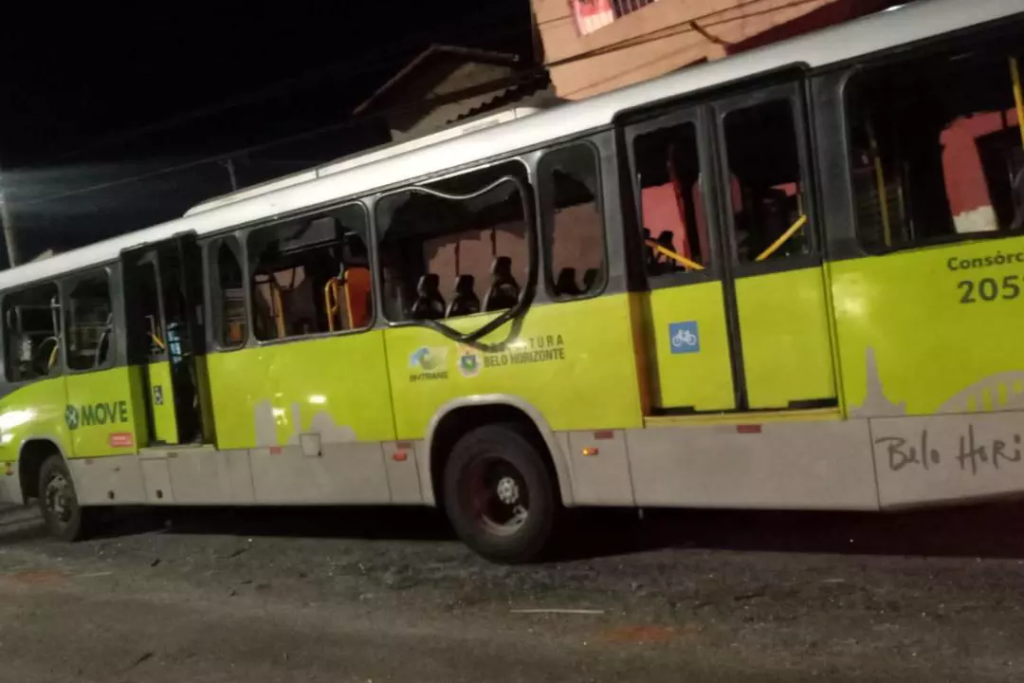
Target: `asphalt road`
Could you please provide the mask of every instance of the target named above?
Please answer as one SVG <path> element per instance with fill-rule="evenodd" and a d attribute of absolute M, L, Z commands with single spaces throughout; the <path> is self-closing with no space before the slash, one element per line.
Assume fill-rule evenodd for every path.
<path fill-rule="evenodd" d="M 0 513 L 0 682 L 56 682 L 373 681 L 457 682 L 682 681 L 1024 681 L 1024 507 L 1014 505 L 895 516 L 703 512 L 661 513 L 640 524 L 627 514 L 585 514 L 567 533 L 560 561 L 513 569 L 485 563 L 452 539 L 441 519 L 421 510 L 331 509 L 276 511 L 203 510 L 112 520 L 103 538 L 69 546 L 43 539 L 36 515 L 21 508 Z"/>

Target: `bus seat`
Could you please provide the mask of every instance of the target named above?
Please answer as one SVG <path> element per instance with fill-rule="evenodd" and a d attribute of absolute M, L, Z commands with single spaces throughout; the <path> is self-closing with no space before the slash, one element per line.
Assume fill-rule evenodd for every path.
<path fill-rule="evenodd" d="M 583 293 L 593 293 L 596 288 L 598 278 L 600 274 L 599 269 L 593 268 L 586 270 L 583 277 Z"/>
<path fill-rule="evenodd" d="M 662 254 L 655 253 L 656 262 L 655 271 L 656 274 L 661 274 L 677 272 L 679 268 L 676 261 Z M 674 243 L 675 234 L 670 230 L 665 230 L 660 233 L 657 239 L 657 243 L 663 248 L 675 253 L 678 253 Z"/>
<path fill-rule="evenodd" d="M 411 308 L 410 312 L 413 319 L 422 320 L 436 320 L 444 317 L 445 309 L 445 302 L 439 291 L 439 275 L 428 273 L 420 278 L 417 288 L 417 298 Z"/>
<path fill-rule="evenodd" d="M 511 271 L 512 261 L 508 256 L 499 256 L 493 262 L 491 272 L 491 284 L 484 301 L 484 307 L 486 311 L 492 311 L 511 308 L 518 302 L 520 289 Z"/>
<path fill-rule="evenodd" d="M 582 293 L 576 282 L 576 269 L 571 267 L 566 267 L 561 269 L 557 278 L 554 284 L 554 294 L 561 296 L 577 296 Z"/>
<path fill-rule="evenodd" d="M 359 329 L 368 325 L 372 316 L 372 309 L 370 304 L 371 276 L 369 268 L 362 266 L 346 268 L 344 284 L 349 329 Z"/>
<path fill-rule="evenodd" d="M 456 278 L 454 294 L 446 312 L 446 317 L 453 317 L 474 314 L 480 312 L 480 301 L 475 292 L 475 278 L 471 275 L 461 275 Z"/>

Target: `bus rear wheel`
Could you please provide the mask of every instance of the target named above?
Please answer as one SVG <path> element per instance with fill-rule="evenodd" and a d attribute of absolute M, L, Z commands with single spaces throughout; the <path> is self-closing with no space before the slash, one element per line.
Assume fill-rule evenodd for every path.
<path fill-rule="evenodd" d="M 86 528 L 86 511 L 79 504 L 70 473 L 62 457 L 58 455 L 52 455 L 43 464 L 40 471 L 39 490 L 39 502 L 42 514 L 47 530 L 51 536 L 60 540 L 71 541 L 79 540 L 84 537 Z"/>
<path fill-rule="evenodd" d="M 539 559 L 552 536 L 558 505 L 553 482 L 541 453 L 521 427 L 511 423 L 482 426 L 469 432 L 455 444 L 445 469 L 444 504 L 449 519 L 460 538 L 478 554 L 492 561 L 504 563 L 521 563 Z"/>

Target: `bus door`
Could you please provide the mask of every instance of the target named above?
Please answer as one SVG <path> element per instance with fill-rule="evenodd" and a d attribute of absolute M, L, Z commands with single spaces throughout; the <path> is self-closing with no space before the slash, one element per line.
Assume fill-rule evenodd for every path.
<path fill-rule="evenodd" d="M 813 217 L 800 87 L 786 84 L 632 124 L 625 130 L 642 233 L 644 265 L 650 290 L 645 310 L 650 362 L 651 405 L 655 413 L 722 412 L 740 410 L 792 409 L 835 405 L 836 396 L 825 282 Z"/>
<path fill-rule="evenodd" d="M 201 253 L 193 235 L 184 236 L 127 251 L 122 256 L 125 265 L 128 343 L 130 363 L 140 368 L 138 380 L 148 425 L 148 446 L 207 443 L 212 439 L 212 423 L 205 415 L 209 405 L 204 349 L 201 281 Z"/>
<path fill-rule="evenodd" d="M 727 294 L 715 213 L 707 210 L 706 194 L 710 189 L 713 147 L 704 133 L 708 111 L 696 108 L 671 113 L 628 126 L 625 135 L 633 178 L 642 243 L 643 265 L 650 291 L 645 300 L 644 318 L 648 340 L 651 404 L 654 411 L 701 412 L 728 411 L 737 408 L 726 306 Z"/>
<path fill-rule="evenodd" d="M 819 228 L 815 213 L 802 84 L 792 83 L 763 89 L 720 102 L 713 107 L 718 156 L 717 201 L 730 284 L 727 305 L 731 321 L 735 374 L 743 379 L 738 398 L 741 408 L 754 410 L 834 407 L 838 404 L 829 319 L 830 315 Z"/>

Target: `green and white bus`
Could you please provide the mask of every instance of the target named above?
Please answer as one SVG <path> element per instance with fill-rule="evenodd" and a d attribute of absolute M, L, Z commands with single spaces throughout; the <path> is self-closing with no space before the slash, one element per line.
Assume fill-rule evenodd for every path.
<path fill-rule="evenodd" d="M 100 506 L 393 504 L 443 507 L 459 535 L 478 552 L 497 561 L 527 561 L 546 549 L 563 506 L 640 506 L 881 510 L 1024 493 L 1024 144 L 1019 123 L 1024 114 L 1017 58 L 1024 43 L 1024 0 L 924 1 L 594 98 L 541 111 L 513 111 L 426 139 L 346 159 L 196 206 L 183 218 L 0 273 L 3 373 L 0 385 L 0 500 L 39 500 L 51 533 L 75 540 Z"/>

